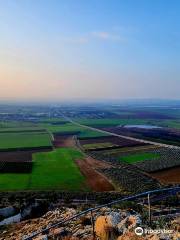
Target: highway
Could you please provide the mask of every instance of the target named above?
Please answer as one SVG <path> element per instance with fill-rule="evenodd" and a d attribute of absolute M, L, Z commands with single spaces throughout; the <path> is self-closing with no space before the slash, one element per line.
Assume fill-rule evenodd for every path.
<path fill-rule="evenodd" d="M 113 136 L 126 139 L 127 140 L 132 140 L 137 141 L 142 143 L 154 145 L 159 147 L 163 147 L 171 149 L 176 149 L 180 150 L 180 147 L 178 146 L 166 144 L 152 141 L 136 138 L 114 133 L 107 131 L 96 128 L 81 124 L 73 120 L 61 113 L 62 117 L 73 124 L 83 128 L 102 133 L 112 136 Z"/>

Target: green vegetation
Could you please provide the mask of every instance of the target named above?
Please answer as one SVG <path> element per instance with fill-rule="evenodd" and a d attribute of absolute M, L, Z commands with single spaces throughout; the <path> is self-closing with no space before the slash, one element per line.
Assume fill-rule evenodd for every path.
<path fill-rule="evenodd" d="M 117 158 L 121 161 L 123 161 L 129 163 L 134 163 L 140 161 L 148 160 L 152 159 L 156 159 L 160 157 L 161 156 L 155 153 L 138 153 L 140 154 L 135 154 L 124 156 Z"/>
<path fill-rule="evenodd" d="M 165 121 L 160 125 L 171 128 L 175 128 L 180 129 L 180 120 L 167 120 Z"/>
<path fill-rule="evenodd" d="M 71 123 L 66 123 L 62 125 L 54 125 L 50 124 L 46 123 L 48 124 L 40 124 L 41 127 L 46 129 L 53 133 L 59 132 L 60 133 L 68 133 L 79 132 L 83 130 L 84 130 L 84 128 L 77 126 Z"/>
<path fill-rule="evenodd" d="M 75 134 L 73 133 L 78 133 L 79 138 L 87 138 L 96 137 L 107 136 L 107 134 L 96 131 L 95 131 L 81 127 L 81 126 L 74 125 L 73 123 L 68 123 L 56 125 L 52 125 L 51 123 L 58 119 L 55 119 L 50 121 L 44 122 L 39 124 L 39 127 L 44 128 L 53 133 L 60 133 L 64 134 L 69 133 Z M 99 127 L 112 126 L 130 124 L 142 124 L 148 121 L 146 121 L 139 119 L 75 119 L 78 123 L 91 126 L 94 127 Z"/>
<path fill-rule="evenodd" d="M 115 119 L 111 118 L 113 119 L 76 119 L 74 120 L 81 124 L 92 126 L 92 127 L 95 126 L 103 127 L 108 126 L 115 126 L 119 125 L 134 124 L 144 124 L 148 122 L 147 120 L 139 119 L 133 119 L 135 118 L 129 119 L 130 118 L 124 119 Z"/>
<path fill-rule="evenodd" d="M 74 162 L 75 159 L 82 158 L 83 154 L 75 149 L 69 148 L 61 148 L 51 152 L 41 153 L 34 154 L 33 158 L 34 160 L 34 164 L 32 174 L 31 184 L 30 189 L 52 189 L 73 190 L 83 189 L 84 182 L 84 178 L 81 174 L 77 166 Z"/>
<path fill-rule="evenodd" d="M 67 122 L 68 124 L 68 121 L 63 118 L 44 118 L 42 119 L 41 119 L 37 122 L 40 123 L 48 123 L 52 124 L 58 122 L 58 123 L 62 123 Z"/>
<path fill-rule="evenodd" d="M 6 174 L 8 173 L 2 174 L 1 172 L 0 177 L 0 191 L 23 190 L 28 190 L 28 185 L 30 181 L 30 178 L 31 174 L 17 174 L 12 173 Z"/>
<path fill-rule="evenodd" d="M 10 130 L 19 129 L 32 129 L 36 128 L 35 129 L 39 127 L 36 124 L 27 122 L 9 121 L 0 121 L 0 131 L 6 131 L 8 128 L 9 132 Z"/>
<path fill-rule="evenodd" d="M 0 133 L 0 149 L 20 148 L 35 147 L 47 147 L 52 146 L 50 134 L 44 131 L 45 132 L 21 132 L 11 133 Z"/>
<path fill-rule="evenodd" d="M 7 127 L 9 128 L 0 128 L 0 134 L 3 133 L 9 133 L 24 132 L 41 132 L 46 131 L 46 129 L 38 127 L 15 127 L 11 128 Z"/>
<path fill-rule="evenodd" d="M 0 174 L 0 190 L 44 190 L 52 190 L 54 189 L 75 191 L 82 190 L 88 190 L 85 184 L 85 178 L 81 174 L 78 168 L 74 162 L 75 159 L 79 159 L 83 157 L 82 153 L 72 148 L 62 148 L 49 152 L 41 153 L 37 153 L 33 155 L 33 168 L 31 174 Z"/>
<path fill-rule="evenodd" d="M 40 126 L 47 129 L 49 131 L 53 133 L 57 133 L 68 134 L 66 133 L 73 134 L 78 133 L 79 137 L 82 138 L 97 137 L 102 136 L 106 136 L 106 134 L 91 130 L 75 125 L 71 123 L 66 123 L 62 125 L 58 125 L 44 124 L 43 125 L 41 124 Z"/>
<path fill-rule="evenodd" d="M 60 120 L 60 125 L 53 125 L 50 123 L 57 121 L 57 119 L 53 119 L 51 122 L 48 118 L 46 123 L 39 123 L 35 125 L 31 126 L 27 124 L 28 125 L 23 125 L 23 123 L 21 127 L 20 123 L 14 122 L 11 123 L 9 122 L 4 125 L 3 126 L 3 122 L 1 122 L 0 129 L 0 149 L 18 148 L 31 147 L 45 147 L 52 146 L 50 133 L 57 133 L 68 134 L 66 133 L 73 134 L 78 134 L 80 138 L 85 138 L 94 137 L 105 136 L 107 135 L 96 131 L 94 131 L 75 125 L 71 123 L 63 123 L 62 119 L 60 119 L 61 121 Z M 63 124 L 61 124 L 62 121 Z"/>
<path fill-rule="evenodd" d="M 96 131 L 90 130 L 83 128 L 84 129 L 80 132 L 79 137 L 81 139 L 89 138 L 98 137 L 109 136 L 107 134 Z"/>
<path fill-rule="evenodd" d="M 102 143 L 98 143 L 88 144 L 84 144 L 83 147 L 88 150 L 88 149 L 92 149 L 105 148 L 109 147 L 118 146 L 118 145 L 108 142 L 104 142 Z"/>
<path fill-rule="evenodd" d="M 46 117 L 40 118 L 37 123 L 30 122 L 16 121 L 0 121 L 0 149 L 16 148 L 23 147 L 31 147 L 52 146 L 50 133 L 74 134 L 78 135 L 80 139 L 96 137 L 107 136 L 107 134 L 95 131 L 78 126 L 66 121 L 64 118 L 51 118 Z M 87 125 L 94 127 L 105 127 L 121 125 L 132 124 L 154 124 L 158 126 L 162 126 L 176 128 L 180 128 L 180 120 L 170 120 L 164 119 L 160 120 L 156 119 L 138 119 L 129 117 L 124 119 L 113 119 L 109 118 L 99 119 L 75 118 L 75 122 L 76 121 L 82 124 Z M 179 112 L 173 111 L 173 112 L 169 110 L 169 114 L 178 115 L 179 117 Z M 172 144 L 177 144 L 176 142 L 174 143 Z M 130 113 L 131 111 L 127 112 Z M 159 140 L 162 141 L 162 139 Z"/>

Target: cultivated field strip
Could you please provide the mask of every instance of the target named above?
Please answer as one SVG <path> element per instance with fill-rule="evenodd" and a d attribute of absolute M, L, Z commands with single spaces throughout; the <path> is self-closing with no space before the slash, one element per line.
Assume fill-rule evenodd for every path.
<path fill-rule="evenodd" d="M 13 133 L 15 132 L 9 133 L 1 133 L 0 136 L 0 151 L 7 150 L 5 151 L 13 149 L 15 150 L 17 149 L 21 149 L 21 150 L 29 148 L 30 151 L 32 147 L 33 148 L 46 147 L 51 147 L 52 145 L 52 136 L 46 131 L 42 132 L 19 132 Z"/>
<path fill-rule="evenodd" d="M 29 148 L 25 150 L 17 149 L 18 150 L 11 149 L 14 151 L 0 151 L 0 173 L 30 173 L 32 170 L 32 164 L 33 166 L 32 158 L 32 154 L 44 151 L 42 152 L 47 152 L 52 150 L 52 148 L 40 148 L 32 149 L 30 150 Z"/>
<path fill-rule="evenodd" d="M 134 165 L 139 168 L 145 172 L 152 172 L 165 169 L 171 168 L 180 165 L 180 150 L 176 149 L 171 149 L 152 146 L 154 147 L 144 148 L 138 147 L 128 151 L 127 150 L 120 149 L 116 149 L 109 151 L 101 151 L 100 153 L 103 157 L 107 157 L 115 162 L 123 162 L 123 157 L 139 154 L 151 154 L 152 156 L 148 158 L 148 157 L 144 160 L 138 160 L 134 163 L 131 163 Z"/>
<path fill-rule="evenodd" d="M 144 174 L 143 173 L 133 169 L 130 169 L 129 167 L 122 165 L 117 168 L 101 169 L 102 173 L 106 175 L 109 178 L 113 180 L 113 181 L 119 189 L 130 193 L 138 193 L 142 191 L 157 189 L 161 186 L 157 181 L 150 177 Z"/>
<path fill-rule="evenodd" d="M 155 148 L 155 149 L 148 152 L 159 154 L 160 157 L 148 160 L 136 162 L 135 165 L 139 168 L 147 172 L 152 172 L 164 169 L 175 167 L 180 165 L 180 150 L 176 149 L 171 150 L 173 149 L 161 148 Z"/>
<path fill-rule="evenodd" d="M 106 137 L 92 138 L 84 140 L 81 140 L 80 138 L 80 143 L 85 151 L 88 150 L 97 151 L 106 150 L 117 149 L 125 147 L 133 147 L 142 146 L 146 145 L 144 143 L 140 143 L 136 141 L 129 140 L 123 139 L 125 138 L 120 138 L 112 136 L 108 136 Z"/>
<path fill-rule="evenodd" d="M 4 162 L 0 161 L 0 173 L 31 173 L 32 169 L 32 162 Z"/>
<path fill-rule="evenodd" d="M 144 191 L 154 189 L 161 187 L 161 186 L 158 181 L 157 181 L 141 171 L 141 170 L 134 165 L 121 162 L 120 162 L 114 157 L 110 155 L 108 157 L 106 154 L 106 156 L 99 152 L 89 152 L 88 154 L 94 158 L 102 161 L 103 160 L 113 165 L 113 167 L 111 168 L 98 169 L 98 171 L 100 171 L 115 183 L 116 186 L 121 190 L 131 193 Z"/>
<path fill-rule="evenodd" d="M 84 139 L 80 139 L 78 146 L 89 155 L 97 159 L 106 161 L 112 164 L 112 168 L 97 169 L 103 174 L 113 181 L 120 190 L 132 192 L 137 192 L 143 190 L 153 189 L 162 186 L 159 182 L 145 172 L 152 172 L 180 165 L 180 151 L 179 147 L 166 145 L 164 148 L 164 144 L 151 144 L 142 142 L 138 142 L 137 139 L 119 137 L 112 135 L 114 136 L 107 136 L 98 138 Z M 104 146 L 104 148 L 99 148 L 100 144 L 106 142 L 113 143 L 118 145 L 118 147 L 111 148 Z M 135 156 L 137 159 L 129 164 L 123 160 L 123 157 Z M 92 148 L 86 148 L 87 144 L 91 145 L 92 143 Z M 144 159 L 139 158 L 139 156 L 143 155 Z"/>

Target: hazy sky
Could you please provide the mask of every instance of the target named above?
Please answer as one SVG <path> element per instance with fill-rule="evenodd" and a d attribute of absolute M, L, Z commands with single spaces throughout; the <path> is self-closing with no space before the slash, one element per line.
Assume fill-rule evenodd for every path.
<path fill-rule="evenodd" d="M 180 0 L 174 0 L 17 0 L 0 0 L 0 99 L 11 99 L 56 100 L 78 98 L 114 98 L 180 98 Z"/>

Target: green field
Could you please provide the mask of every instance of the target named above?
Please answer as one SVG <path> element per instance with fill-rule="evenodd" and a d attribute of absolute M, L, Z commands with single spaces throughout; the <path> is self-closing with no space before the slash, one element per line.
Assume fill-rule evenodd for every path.
<path fill-rule="evenodd" d="M 171 128 L 175 128 L 180 129 L 180 120 L 168 120 L 164 121 L 165 122 L 161 125 L 164 126 Z"/>
<path fill-rule="evenodd" d="M 79 137 L 80 139 L 91 138 L 95 137 L 99 137 L 108 136 L 107 134 L 96 131 L 85 129 L 84 129 L 80 132 Z"/>
<path fill-rule="evenodd" d="M 88 144 L 84 144 L 83 147 L 88 150 L 91 149 L 106 148 L 115 146 L 119 146 L 118 145 L 108 142 L 104 142 L 102 143 L 98 143 Z"/>
<path fill-rule="evenodd" d="M 42 123 L 48 123 L 52 124 L 57 122 L 61 123 L 62 121 L 62 123 L 67 122 L 69 122 L 63 118 L 44 118 L 40 120 L 37 122 Z"/>
<path fill-rule="evenodd" d="M 72 191 L 85 190 L 89 190 L 85 184 L 85 178 L 81 174 L 77 166 L 74 162 L 75 159 L 79 159 L 83 157 L 82 153 L 72 148 L 60 148 L 62 149 L 57 149 L 51 152 L 37 153 L 33 155 L 33 168 L 31 174 L 0 174 L 0 191 L 11 190 L 68 190 Z"/>
<path fill-rule="evenodd" d="M 107 127 L 121 125 L 147 124 L 161 126 L 176 128 L 180 128 L 180 121 L 178 120 L 168 120 L 164 119 L 160 120 L 156 119 L 140 119 L 132 118 L 129 118 L 125 119 L 75 119 L 78 123 L 94 127 Z M 63 119 L 54 119 L 50 120 L 46 120 L 38 123 L 37 127 L 41 128 L 45 128 L 48 129 L 53 132 L 68 132 L 79 131 L 83 131 L 83 128 L 74 124 L 70 123 L 61 124 L 61 122 L 63 123 Z M 53 122 L 59 122 L 60 124 L 58 125 L 52 125 Z"/>
<path fill-rule="evenodd" d="M 74 119 L 78 122 L 85 125 L 97 127 L 105 127 L 121 125 L 126 125 L 147 124 L 159 126 L 165 127 L 176 128 L 180 129 L 180 120 L 172 120 L 160 119 L 162 120 L 154 119 L 144 119 L 128 118 L 125 118 L 121 119 Z"/>
<path fill-rule="evenodd" d="M 50 124 L 46 123 L 48 124 L 40 124 L 39 126 L 48 130 L 53 133 L 58 133 L 56 132 L 62 133 L 66 133 L 77 132 L 83 130 L 83 128 L 77 126 L 71 123 L 67 123 L 62 125 L 54 125 Z"/>
<path fill-rule="evenodd" d="M 144 124 L 148 122 L 147 120 L 139 119 L 127 119 L 129 118 L 125 119 L 110 119 L 106 118 L 108 119 L 75 119 L 75 121 L 80 122 L 78 123 L 86 125 L 91 126 L 93 127 L 94 126 L 104 127 L 121 125 L 132 124 Z"/>
<path fill-rule="evenodd" d="M 62 118 L 56 118 L 48 119 L 50 118 L 45 118 L 40 120 L 40 121 L 36 123 L 26 122 L 9 121 L 5 122 L 1 121 L 0 124 L 0 149 L 17 148 L 30 147 L 28 148 L 35 147 L 45 147 L 52 146 L 51 139 L 51 134 L 47 134 L 50 133 L 75 134 L 77 134 L 80 139 L 90 138 L 95 137 L 108 136 L 106 134 L 81 127 L 68 122 Z M 78 118 L 80 119 L 76 119 L 77 122 L 94 127 L 101 127 L 121 125 L 130 124 L 155 124 L 158 126 L 166 126 L 171 127 L 180 128 L 180 122 L 177 120 L 159 120 L 131 119 L 132 118 L 126 119 L 107 119 L 109 118 L 101 119 L 82 119 Z"/>
<path fill-rule="evenodd" d="M 18 148 L 37 147 L 47 147 L 52 146 L 50 134 L 44 131 L 45 132 L 20 132 L 12 133 L 14 132 L 4 133 L 0 133 L 0 149 Z"/>
<path fill-rule="evenodd" d="M 26 128 L 32 129 L 36 129 L 38 126 L 36 124 L 28 122 L 24 122 L 20 121 L 22 122 L 14 121 L 0 121 L 0 131 L 3 131 L 9 129 L 9 130 L 20 129 L 28 129 Z"/>
<path fill-rule="evenodd" d="M 0 128 L 0 134 L 3 133 L 23 132 L 42 132 L 46 130 L 47 129 L 42 128 L 37 126 L 38 127 L 16 127 L 8 128 L 10 127 L 4 128 Z"/>
<path fill-rule="evenodd" d="M 81 138 L 83 138 L 96 137 L 103 136 L 107 135 L 105 134 L 80 127 L 71 123 L 66 123 L 58 125 L 53 125 L 49 122 L 57 121 L 57 119 L 52 119 L 54 120 L 45 120 L 48 122 L 39 123 L 35 125 L 31 126 L 30 127 L 30 123 L 25 125 L 15 122 L 10 123 L 10 122 L 6 123 L 4 126 L 2 122 L 1 121 L 0 132 L 0 149 L 18 148 L 33 147 L 45 147 L 52 146 L 51 139 L 52 141 L 50 133 L 75 134 L 79 134 L 77 135 Z M 62 118 L 61 121 L 59 122 L 62 122 Z"/>
<path fill-rule="evenodd" d="M 97 137 L 102 136 L 106 136 L 106 134 L 91 130 L 75 125 L 71 123 L 65 123 L 67 124 L 59 125 L 43 124 L 39 125 L 44 128 L 53 133 L 58 133 L 67 134 L 67 133 L 71 134 L 78 133 L 79 137 L 82 138 Z"/>
<path fill-rule="evenodd" d="M 50 132 L 55 133 L 61 133 L 65 134 L 68 133 L 72 133 L 79 132 L 78 136 L 80 137 L 78 138 L 89 138 L 96 137 L 107 136 L 107 134 L 96 131 L 95 131 L 81 127 L 81 126 L 74 125 L 73 123 L 66 123 L 62 125 L 52 125 L 53 120 L 49 121 L 51 122 L 44 123 L 39 124 L 40 127 L 48 129 Z M 125 124 L 130 123 L 128 120 L 114 119 L 76 119 L 77 122 L 81 124 L 88 125 L 93 127 L 98 126 L 114 126 L 120 124 Z M 133 122 L 134 124 L 137 123 L 137 120 L 134 120 L 130 122 Z M 138 123 L 144 123 L 144 121 L 139 120 Z"/>
<path fill-rule="evenodd" d="M 121 161 L 123 161 L 129 163 L 135 163 L 141 161 L 149 160 L 152 159 L 156 159 L 160 157 L 160 155 L 153 153 L 141 153 L 137 154 L 133 154 L 117 158 Z"/>

